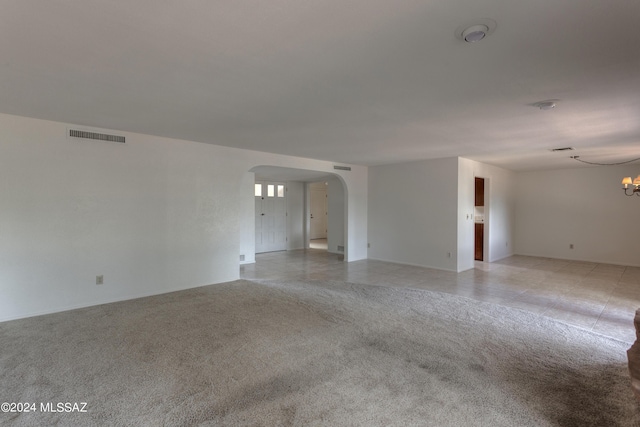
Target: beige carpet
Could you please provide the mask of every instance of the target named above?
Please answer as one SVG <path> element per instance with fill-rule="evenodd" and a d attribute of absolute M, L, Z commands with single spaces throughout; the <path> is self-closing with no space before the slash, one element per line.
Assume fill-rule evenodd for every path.
<path fill-rule="evenodd" d="M 36 413 L 0 413 L 0 424 L 13 426 L 52 425 L 104 426 L 277 425 L 375 426 L 379 425 L 484 426 L 640 426 L 640 412 L 630 390 L 625 355 L 628 344 L 521 311 L 434 292 L 326 282 L 236 282 L 0 324 L 0 402 L 36 402 Z M 87 402 L 86 412 L 42 412 L 40 404 Z"/>

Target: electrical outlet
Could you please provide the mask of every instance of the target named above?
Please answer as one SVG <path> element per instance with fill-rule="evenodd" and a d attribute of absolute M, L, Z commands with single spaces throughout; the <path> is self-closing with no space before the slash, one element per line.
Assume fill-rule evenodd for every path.
<path fill-rule="evenodd" d="M 104 282 L 104 277 L 103 275 L 99 275 L 97 276 L 96 277 L 96 285 L 102 285 Z"/>
<path fill-rule="evenodd" d="M 570 244 L 569 247 L 570 249 L 574 249 L 574 244 Z"/>
<path fill-rule="evenodd" d="M 447 257 L 450 258 L 451 258 L 451 252 L 447 252 Z"/>
<path fill-rule="evenodd" d="M 371 246 L 371 245 L 369 242 L 367 245 L 367 248 L 370 248 Z"/>

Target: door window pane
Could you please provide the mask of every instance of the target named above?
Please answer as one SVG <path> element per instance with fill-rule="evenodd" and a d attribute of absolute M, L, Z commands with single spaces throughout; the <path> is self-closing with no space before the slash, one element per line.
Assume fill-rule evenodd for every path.
<path fill-rule="evenodd" d="M 277 188 L 277 197 L 281 198 L 284 197 L 284 185 L 278 185 Z"/>
<path fill-rule="evenodd" d="M 255 184 L 255 191 L 254 195 L 259 197 L 262 196 L 262 184 Z"/>
<path fill-rule="evenodd" d="M 271 184 L 270 183 L 267 187 L 267 193 L 268 197 L 274 197 L 275 195 L 275 186 Z"/>

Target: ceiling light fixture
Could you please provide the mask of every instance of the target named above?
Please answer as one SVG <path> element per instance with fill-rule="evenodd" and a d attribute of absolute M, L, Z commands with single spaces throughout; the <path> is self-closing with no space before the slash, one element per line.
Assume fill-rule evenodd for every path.
<path fill-rule="evenodd" d="M 622 180 L 623 188 L 622 188 L 626 196 L 631 196 L 635 195 L 640 197 L 640 175 L 638 175 L 634 180 L 630 177 L 624 177 Z M 637 158 L 626 161 L 614 163 L 601 163 L 584 161 L 577 156 L 570 156 L 570 158 L 586 164 L 602 166 L 613 166 L 622 165 L 638 161 L 640 158 Z M 631 193 L 628 191 L 631 190 Z"/>
<path fill-rule="evenodd" d="M 559 100 L 553 99 L 551 100 L 547 100 L 534 103 L 533 106 L 534 106 L 542 110 L 550 110 L 556 107 L 556 102 Z"/>
<path fill-rule="evenodd" d="M 470 27 L 465 30 L 462 35 L 463 39 L 467 42 L 472 43 L 479 41 L 485 38 L 487 34 L 488 28 L 486 25 L 477 25 Z"/>
<path fill-rule="evenodd" d="M 623 186 L 623 190 L 626 196 L 631 196 L 635 195 L 640 196 L 640 175 L 638 175 L 633 181 L 631 177 L 627 177 L 623 178 L 622 182 Z M 630 185 L 635 186 L 635 188 L 631 187 L 631 188 L 627 187 Z M 632 190 L 630 194 L 628 190 Z"/>
<path fill-rule="evenodd" d="M 474 43 L 482 40 L 493 33 L 497 26 L 496 22 L 487 18 L 483 18 L 468 22 L 460 26 L 456 30 L 456 38 L 469 43 Z"/>

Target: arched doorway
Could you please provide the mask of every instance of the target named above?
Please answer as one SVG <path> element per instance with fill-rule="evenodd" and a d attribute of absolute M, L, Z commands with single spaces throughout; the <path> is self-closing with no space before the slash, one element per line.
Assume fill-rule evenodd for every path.
<path fill-rule="evenodd" d="M 326 187 L 326 233 L 327 251 L 344 255 L 346 247 L 347 192 L 343 181 L 337 174 L 317 171 L 268 166 L 256 166 L 249 171 L 255 174 L 255 189 L 254 194 L 255 204 L 255 224 L 256 236 L 255 253 L 267 252 L 271 246 L 263 244 L 265 236 L 270 236 L 270 230 L 265 232 L 264 225 L 284 221 L 286 225 L 286 235 L 284 248 L 280 247 L 275 250 L 287 250 L 306 249 L 310 248 L 312 219 L 311 214 L 316 219 L 318 214 L 312 212 L 311 201 L 311 186 L 315 183 L 320 183 Z M 263 208 L 278 202 L 276 195 L 279 188 L 284 188 L 284 196 L 280 202 L 285 206 L 284 212 L 278 211 L 284 217 L 267 219 L 272 213 L 263 210 Z M 273 200 L 269 199 L 268 189 L 271 184 L 274 193 Z M 258 185 L 262 191 L 258 194 Z"/>

